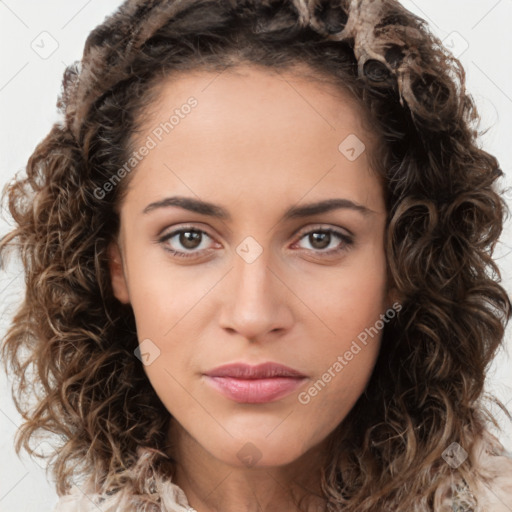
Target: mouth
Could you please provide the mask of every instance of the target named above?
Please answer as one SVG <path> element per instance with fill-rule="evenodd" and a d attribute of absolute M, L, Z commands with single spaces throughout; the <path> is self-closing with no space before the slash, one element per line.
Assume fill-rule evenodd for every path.
<path fill-rule="evenodd" d="M 290 394 L 307 379 L 305 375 L 294 369 L 275 363 L 266 363 L 255 366 L 239 363 L 235 363 L 219 367 L 205 374 L 207 383 L 224 396 L 239 403 L 264 403 L 276 401 Z"/>

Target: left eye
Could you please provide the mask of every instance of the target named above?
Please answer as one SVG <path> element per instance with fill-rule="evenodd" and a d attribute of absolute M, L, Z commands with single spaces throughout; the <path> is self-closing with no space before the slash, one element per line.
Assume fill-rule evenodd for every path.
<path fill-rule="evenodd" d="M 321 255 L 328 255 L 340 252 L 347 249 L 352 245 L 353 241 L 351 237 L 341 232 L 328 227 L 327 229 L 314 229 L 303 234 L 300 238 L 300 240 L 307 239 L 313 246 L 313 251 L 320 251 Z M 336 244 L 328 250 L 326 250 L 337 237 L 338 243 Z"/>
<path fill-rule="evenodd" d="M 212 239 L 205 231 L 195 228 L 189 228 L 185 227 L 167 234 L 160 238 L 158 241 L 163 244 L 165 250 L 178 257 L 193 257 L 204 251 L 209 251 L 208 247 L 201 247 L 205 237 Z M 330 228 L 319 229 L 319 228 L 304 233 L 300 236 L 299 240 L 307 239 L 313 247 L 312 251 L 317 252 L 322 256 L 331 255 L 348 249 L 353 243 L 352 238 L 344 233 Z M 185 251 L 172 248 L 172 244 L 166 242 L 174 240 L 174 238 Z M 338 238 L 338 243 L 329 249 L 329 245 Z"/>

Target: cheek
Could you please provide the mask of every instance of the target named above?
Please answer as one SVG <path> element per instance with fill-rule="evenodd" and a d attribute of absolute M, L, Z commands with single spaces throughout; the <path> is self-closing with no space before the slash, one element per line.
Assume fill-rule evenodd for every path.
<path fill-rule="evenodd" d="M 310 308 L 309 318 L 321 324 L 321 332 L 326 339 L 330 339 L 336 349 L 343 348 L 343 344 L 355 337 L 366 328 L 372 326 L 381 314 L 385 312 L 387 295 L 386 268 L 386 262 L 383 250 L 375 250 L 371 248 L 348 258 L 338 267 L 323 268 L 302 276 L 298 282 L 298 286 L 294 290 L 299 298 Z"/>
<path fill-rule="evenodd" d="M 140 336 L 148 337 L 153 336 L 160 338 L 165 336 L 181 322 L 194 318 L 195 309 L 202 301 L 207 300 L 208 292 L 216 282 L 215 277 L 206 273 L 202 277 L 194 267 L 180 267 L 173 269 L 161 263 L 155 266 L 146 265 L 139 269 L 135 268 L 130 281 L 130 298 L 136 320 L 137 330 Z"/>
<path fill-rule="evenodd" d="M 321 279 L 302 279 L 299 294 L 307 298 L 311 308 L 317 315 L 309 314 L 306 322 L 308 335 L 301 343 L 300 351 L 308 354 L 308 359 L 316 370 L 312 381 L 298 401 L 306 407 L 310 408 L 310 414 L 324 419 L 316 424 L 335 424 L 343 419 L 363 391 L 370 377 L 380 349 L 380 340 L 384 324 L 380 316 L 386 313 L 386 265 L 383 251 L 369 251 L 345 266 L 325 274 Z"/>
<path fill-rule="evenodd" d="M 315 439 L 320 440 L 333 430 L 347 415 L 362 394 L 372 374 L 379 353 L 382 333 L 380 317 L 383 312 L 379 300 L 373 300 L 371 293 L 362 297 L 356 307 L 349 302 L 335 309 L 330 316 L 325 316 L 330 328 L 336 335 L 329 334 L 319 337 L 315 329 L 311 329 L 312 335 L 316 334 L 314 347 L 310 346 L 303 348 L 315 370 L 310 382 L 297 396 L 297 401 L 304 417 L 313 431 Z M 375 291 L 378 296 L 378 290 L 367 290 L 368 292 Z"/>

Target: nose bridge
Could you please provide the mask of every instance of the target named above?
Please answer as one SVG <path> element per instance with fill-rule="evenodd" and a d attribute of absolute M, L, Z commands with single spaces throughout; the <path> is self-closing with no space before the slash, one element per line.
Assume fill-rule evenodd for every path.
<path fill-rule="evenodd" d="M 244 254 L 244 246 L 242 243 L 237 249 L 237 253 L 234 264 L 234 288 L 233 292 L 236 297 L 236 304 L 244 307 L 249 307 L 262 313 L 265 306 L 268 307 L 268 303 L 273 301 L 273 295 L 269 281 L 271 280 L 272 274 L 269 268 L 269 251 L 258 250 L 256 247 L 249 245 L 249 251 Z"/>
<path fill-rule="evenodd" d="M 271 254 L 267 238 L 260 234 L 257 239 L 252 236 L 246 236 L 235 248 L 234 262 L 235 280 L 240 293 L 243 293 L 244 286 L 249 295 L 260 293 L 268 285 L 267 281 L 270 273 L 269 266 L 271 258 Z"/>
<path fill-rule="evenodd" d="M 275 329 L 284 327 L 290 318 L 284 301 L 283 285 L 271 269 L 271 250 L 265 249 L 253 239 L 246 239 L 236 249 L 230 281 L 229 291 L 224 301 L 224 312 L 222 320 L 224 326 L 235 330 L 247 338 L 254 338 Z"/>
<path fill-rule="evenodd" d="M 234 277 L 236 293 L 239 300 L 244 300 L 244 298 L 258 300 L 266 294 L 269 299 L 269 278 L 271 274 L 269 266 L 269 251 L 260 254 L 253 260 L 247 260 L 238 254 L 235 259 L 235 273 Z"/>

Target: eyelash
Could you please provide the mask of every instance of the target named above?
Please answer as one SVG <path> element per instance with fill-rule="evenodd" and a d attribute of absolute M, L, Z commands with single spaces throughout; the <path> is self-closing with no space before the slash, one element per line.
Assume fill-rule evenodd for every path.
<path fill-rule="evenodd" d="M 336 249 L 332 249 L 328 251 L 317 250 L 312 252 L 318 252 L 323 257 L 328 257 L 348 250 L 354 243 L 353 238 L 342 232 L 332 228 L 316 228 L 314 229 L 300 233 L 299 241 L 308 235 L 315 233 L 327 233 L 335 236 L 341 239 L 343 243 L 343 247 Z M 210 238 L 213 238 L 205 231 L 192 226 L 186 226 L 167 234 L 158 239 L 158 242 L 164 246 L 164 250 L 179 258 L 188 258 L 197 256 L 202 251 L 199 251 L 188 253 L 172 249 L 164 242 L 166 242 L 177 235 L 191 231 L 198 233 L 205 234 Z"/>

